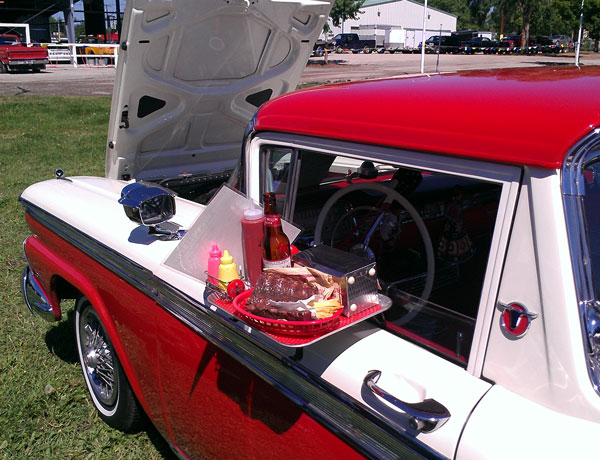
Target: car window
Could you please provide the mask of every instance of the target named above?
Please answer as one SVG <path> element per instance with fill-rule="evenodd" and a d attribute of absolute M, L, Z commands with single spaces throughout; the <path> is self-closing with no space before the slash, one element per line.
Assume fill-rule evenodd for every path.
<path fill-rule="evenodd" d="M 281 204 L 285 197 L 287 218 L 302 231 L 294 243 L 300 251 L 317 244 L 326 244 L 376 263 L 381 292 L 392 299 L 392 306 L 381 319 L 380 326 L 453 362 L 467 366 L 501 191 L 500 184 L 424 170 L 403 168 L 393 164 L 374 163 L 311 151 L 273 148 L 265 147 L 263 151 L 263 191 L 275 190 Z"/>
<path fill-rule="evenodd" d="M 585 223 L 587 232 L 591 262 L 591 268 L 595 298 L 600 300 L 600 148 L 597 148 L 596 156 L 584 166 L 585 190 L 585 194 L 583 199 L 585 216 Z"/>
<path fill-rule="evenodd" d="M 0 38 L 0 44 L 15 45 L 19 44 L 18 40 L 16 38 L 12 37 L 2 37 L 4 38 Z"/>

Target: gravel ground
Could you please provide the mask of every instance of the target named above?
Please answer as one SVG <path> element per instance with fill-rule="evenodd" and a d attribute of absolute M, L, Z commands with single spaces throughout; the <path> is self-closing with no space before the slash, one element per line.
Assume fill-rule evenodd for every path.
<path fill-rule="evenodd" d="M 67 64 L 49 66 L 44 72 L 36 74 L 27 72 L 0 74 L 0 96 L 6 96 L 22 94 L 88 96 L 111 95 L 114 83 L 115 67 L 104 67 L 82 66 L 75 68 Z M 421 56 L 417 54 L 330 54 L 326 63 L 323 57 L 310 59 L 300 79 L 300 84 L 307 84 L 387 77 L 419 73 Z M 548 65 L 571 65 L 575 62 L 573 54 L 522 56 L 479 55 L 439 55 L 429 55 L 425 57 L 425 72 L 430 73 L 474 69 L 483 69 Z M 600 53 L 582 55 L 581 65 L 600 65 Z"/>

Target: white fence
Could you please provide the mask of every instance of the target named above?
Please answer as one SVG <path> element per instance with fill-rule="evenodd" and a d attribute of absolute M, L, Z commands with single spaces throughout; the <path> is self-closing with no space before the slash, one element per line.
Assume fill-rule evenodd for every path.
<path fill-rule="evenodd" d="M 43 44 L 41 45 L 47 48 L 49 57 L 49 64 L 70 63 L 75 67 L 83 65 L 88 66 L 101 66 L 103 67 L 112 66 L 116 67 L 118 60 L 118 54 L 119 44 L 113 44 L 77 43 L 63 43 L 59 44 L 53 43 Z"/>

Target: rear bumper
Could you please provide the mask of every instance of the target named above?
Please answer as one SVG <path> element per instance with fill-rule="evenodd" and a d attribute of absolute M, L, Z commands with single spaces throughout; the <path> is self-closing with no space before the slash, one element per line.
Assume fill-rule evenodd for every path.
<path fill-rule="evenodd" d="M 47 321 L 52 322 L 56 321 L 56 317 L 47 295 L 34 273 L 28 265 L 24 271 L 22 279 L 22 292 L 27 306 L 31 313 L 36 314 L 40 316 Z"/>
<path fill-rule="evenodd" d="M 9 59 L 8 65 L 12 67 L 18 67 L 22 66 L 26 67 L 46 65 L 49 63 L 48 59 L 21 59 L 11 60 Z"/>

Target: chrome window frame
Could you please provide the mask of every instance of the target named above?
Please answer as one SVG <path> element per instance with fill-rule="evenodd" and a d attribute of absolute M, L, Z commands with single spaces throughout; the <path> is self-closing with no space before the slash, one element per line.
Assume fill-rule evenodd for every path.
<path fill-rule="evenodd" d="M 596 367 L 600 359 L 600 321 L 600 299 L 597 299 L 594 290 L 591 266 L 591 256 L 584 211 L 585 181 L 583 173 L 584 166 L 591 159 L 600 155 L 600 128 L 596 128 L 573 147 L 566 157 L 562 169 L 562 190 L 565 215 L 575 286 L 589 377 L 596 392 L 600 395 L 600 368 Z"/>

